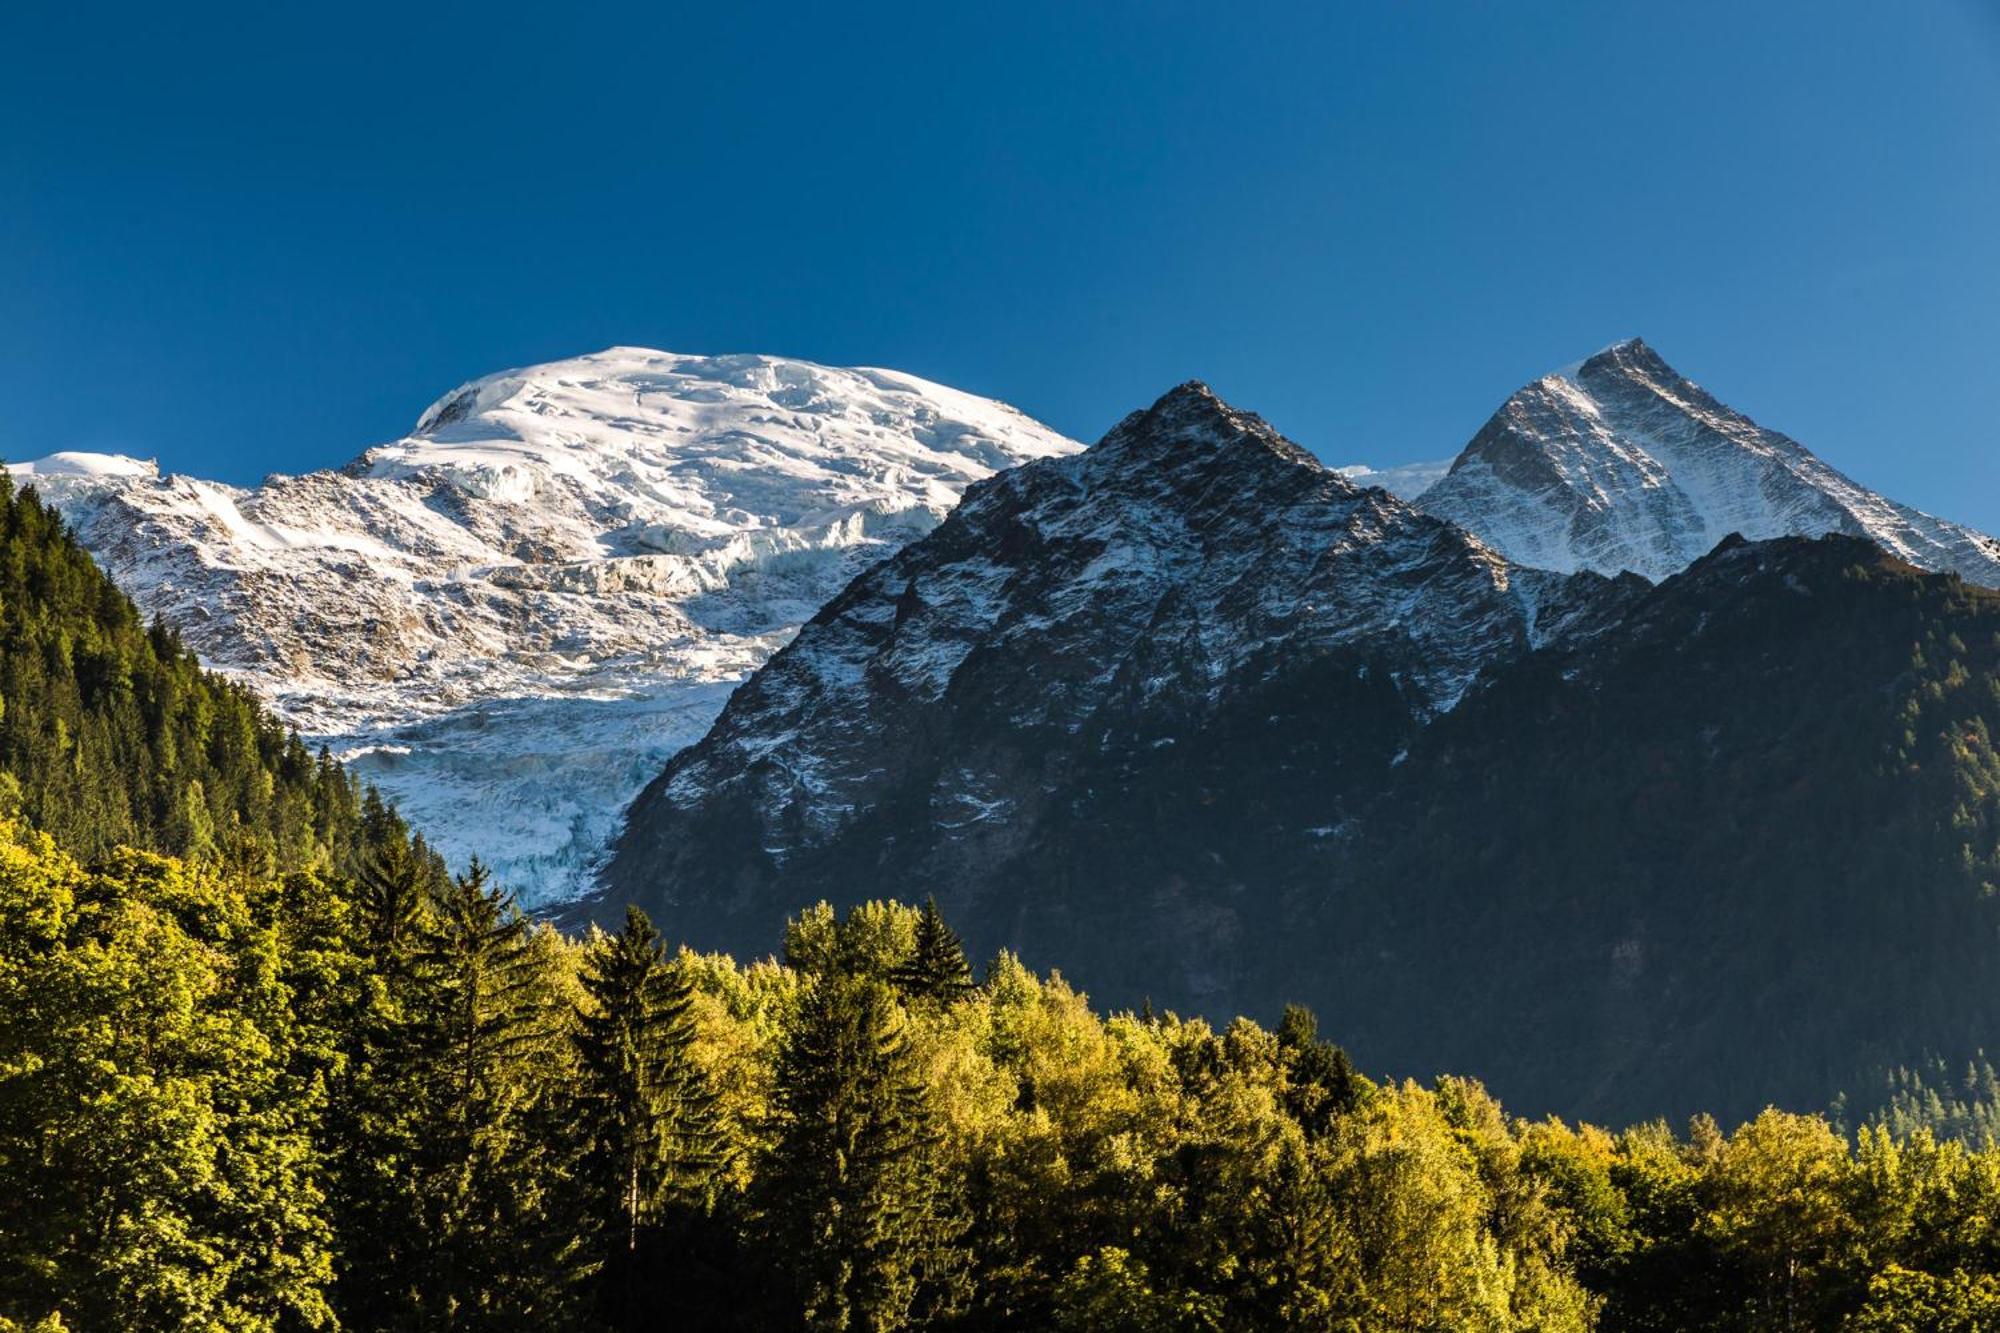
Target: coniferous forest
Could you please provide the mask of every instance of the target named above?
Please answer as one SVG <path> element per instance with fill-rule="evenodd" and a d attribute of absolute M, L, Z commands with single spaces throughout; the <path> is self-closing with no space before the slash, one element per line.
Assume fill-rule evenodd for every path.
<path fill-rule="evenodd" d="M 1406 1082 L 1358 1070 L 1307 1010 L 1223 1024 L 1151 1010 L 1099 1013 L 1081 987 L 1007 954 L 972 961 L 934 905 L 803 906 L 765 961 L 679 950 L 636 911 L 615 931 L 570 936 L 525 917 L 477 863 L 449 870 L 399 817 L 137 616 L 34 497 L 7 493 L 0 517 L 0 698 L 0 1327 L 31 1329 L 689 1329 L 1979 1330 L 2000 1324 L 2000 1165 L 1991 1070 L 1909 1072 L 1882 1108 L 1607 1127 L 1511 1117 L 1472 1076 Z"/>

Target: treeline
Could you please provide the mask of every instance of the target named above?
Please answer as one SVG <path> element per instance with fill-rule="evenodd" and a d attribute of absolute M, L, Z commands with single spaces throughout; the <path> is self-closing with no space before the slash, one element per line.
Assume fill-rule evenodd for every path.
<path fill-rule="evenodd" d="M 1512 1119 L 1472 1080 L 1396 1083 L 1367 1079 L 1294 1008 L 1274 1030 L 1149 1013 L 1097 1014 L 1069 984 L 1002 954 L 977 978 L 937 913 L 888 904 L 804 912 L 786 934 L 782 964 L 671 952 L 636 913 L 619 934 L 572 939 L 526 920 L 476 867 L 448 879 L 383 814 L 362 873 L 258 875 L 124 851 L 86 867 L 41 836 L 10 830 L 0 850 L 0 1315 L 22 1327 L 98 1329 L 731 1329 L 1412 1330 L 1985 1329 L 2000 1318 L 2000 1151 L 1871 1127 L 1848 1139 L 1822 1118 L 1769 1111 L 1727 1135 L 1709 1120 L 1622 1130 Z"/>
<path fill-rule="evenodd" d="M 1917 1068 L 1896 1068 L 1885 1077 L 1885 1090 L 1868 1100 L 1877 1104 L 1867 1117 L 1902 1137 L 1921 1129 L 1969 1143 L 2000 1142 L 2000 1073 L 1982 1053 L 1955 1072 L 1936 1058 Z M 1836 1106 L 1837 1111 L 1844 1110 L 1845 1097 Z"/>
<path fill-rule="evenodd" d="M 361 820 L 360 794 L 347 774 L 328 756 L 311 752 L 245 689 L 205 670 L 169 628 L 145 625 L 133 603 L 99 570 L 53 509 L 0 473 L 0 814 L 17 813 L 80 855 L 97 856 L 121 845 L 153 848 L 178 856 L 304 867 L 345 856 Z"/>

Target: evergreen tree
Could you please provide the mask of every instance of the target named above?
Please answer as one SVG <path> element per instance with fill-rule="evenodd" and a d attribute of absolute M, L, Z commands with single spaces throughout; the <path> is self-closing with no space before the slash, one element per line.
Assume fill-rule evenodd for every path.
<path fill-rule="evenodd" d="M 353 1043 L 340 1084 L 332 1135 L 346 1248 L 339 1290 L 343 1322 L 353 1326 L 428 1329 L 530 1327 L 566 1318 L 574 1293 L 575 1240 L 553 1182 L 562 1177 L 562 1141 L 547 1110 L 563 1073 L 559 1039 L 529 924 L 476 860 L 463 876 L 441 880 L 420 840 L 401 841 L 401 823 L 378 805 L 363 817 L 381 843 L 369 854 L 357 889 L 356 930 L 371 976 L 354 1003 Z"/>
<path fill-rule="evenodd" d="M 537 1327 L 561 1323 L 570 1312 L 578 1247 L 549 1178 L 562 1170 L 560 1147 L 550 1139 L 545 1111 L 560 1083 L 562 1046 L 539 971 L 529 924 L 509 895 L 492 884 L 486 869 L 476 858 L 465 873 L 449 880 L 437 896 L 423 957 L 428 988 L 417 1047 L 426 1066 L 438 1118 L 423 1138 L 420 1197 L 433 1263 L 428 1311 L 450 1328 Z"/>
<path fill-rule="evenodd" d="M 667 961 L 658 935 L 643 911 L 633 906 L 620 933 L 597 941 L 586 960 L 581 984 L 591 1004 L 578 1018 L 575 1041 L 578 1053 L 577 1129 L 582 1145 L 581 1170 L 592 1264 L 600 1271 L 601 1307 L 622 1328 L 638 1304 L 642 1276 L 660 1267 L 662 1225 L 673 1216 L 708 1214 L 727 1155 L 727 1137 L 720 1122 L 716 1095 L 694 1059 L 693 981 Z"/>
<path fill-rule="evenodd" d="M 362 857 L 355 888 L 358 922 L 365 943 L 389 977 L 405 976 L 414 970 L 417 949 L 428 924 L 429 885 L 427 871 L 402 833 L 399 820 L 396 825 L 380 825 L 367 834 L 375 843 Z M 368 803 L 379 804 L 375 792 L 369 791 Z"/>
<path fill-rule="evenodd" d="M 1318 1136 L 1328 1131 L 1337 1118 L 1352 1111 L 1366 1091 L 1367 1080 L 1357 1072 L 1343 1049 L 1318 1037 L 1317 1019 L 1310 1009 L 1296 1004 L 1286 1005 L 1276 1034 L 1280 1048 L 1285 1054 L 1289 1078 L 1285 1098 L 1287 1107 L 1309 1135 Z"/>
<path fill-rule="evenodd" d="M 351 939 L 364 971 L 344 1000 L 341 1024 L 343 1043 L 328 1120 L 327 1147 L 333 1162 L 333 1203 L 343 1244 L 337 1293 L 342 1323 L 350 1328 L 424 1327 L 430 1243 L 420 1196 L 426 1141 L 438 1129 L 438 1089 L 432 1074 L 435 984 L 426 957 L 434 925 L 423 868 L 415 859 L 401 825 L 370 792 L 363 822 L 373 846 L 359 856 L 360 872 L 352 886 Z"/>
<path fill-rule="evenodd" d="M 947 1004 L 974 989 L 972 975 L 960 937 L 949 927 L 932 896 L 928 897 L 916 924 L 914 949 L 907 960 L 891 972 L 891 979 L 905 996 Z"/>
<path fill-rule="evenodd" d="M 941 1170 L 927 1092 L 913 1057 L 905 1017 L 892 989 L 881 981 L 836 972 L 820 976 L 807 991 L 779 1062 L 776 1111 L 781 1129 L 764 1198 L 763 1239 L 788 1268 L 800 1314 L 808 1328 L 883 1333 L 920 1324 L 961 1301 L 964 1258 L 959 1242 L 965 1227 L 953 1188 Z"/>

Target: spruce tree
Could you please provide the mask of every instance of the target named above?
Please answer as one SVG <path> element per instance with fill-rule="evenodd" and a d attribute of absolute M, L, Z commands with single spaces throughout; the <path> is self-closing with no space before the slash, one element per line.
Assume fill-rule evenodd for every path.
<path fill-rule="evenodd" d="M 620 1327 L 639 1294 L 640 1276 L 657 1266 L 661 1226 L 671 1216 L 701 1216 L 710 1211 L 728 1147 L 714 1092 L 692 1054 L 695 1039 L 692 980 L 666 960 L 659 936 L 642 910 L 631 906 L 621 932 L 595 942 L 581 980 L 591 1005 L 577 1020 L 575 1042 L 578 1054 L 577 1128 L 591 1263 L 600 1270 L 601 1309 Z"/>
<path fill-rule="evenodd" d="M 371 790 L 361 818 L 369 849 L 356 855 L 359 870 L 351 887 L 350 944 L 363 970 L 340 1015 L 343 1045 L 328 1112 L 327 1151 L 333 1164 L 331 1201 L 342 1242 L 336 1298 L 342 1324 L 349 1327 L 420 1327 L 430 1280 L 424 1275 L 429 1248 L 427 1221 L 419 1199 L 426 1142 L 438 1127 L 437 1086 L 434 1079 L 435 985 L 427 959 L 434 923 L 423 869 L 412 853 L 404 827 Z"/>
<path fill-rule="evenodd" d="M 424 1176 L 421 1202 L 430 1228 L 434 1315 L 442 1312 L 449 1327 L 510 1327 L 562 1324 L 571 1297 L 577 1248 L 544 1176 L 557 1168 L 542 1113 L 561 1073 L 552 1009 L 535 957 L 530 924 L 477 859 L 437 893 L 424 959 L 430 988 L 419 1045 L 429 1067 L 438 1120 L 429 1130 L 420 1159 Z"/>
<path fill-rule="evenodd" d="M 973 990 L 972 974 L 959 936 L 948 926 L 932 896 L 927 898 L 916 925 L 914 946 L 910 957 L 890 974 L 901 993 L 911 998 L 947 1003 Z"/>
<path fill-rule="evenodd" d="M 562 1080 L 561 1046 L 529 924 L 476 860 L 466 874 L 439 884 L 432 859 L 417 840 L 400 840 L 400 823 L 379 809 L 369 812 L 380 838 L 357 887 L 356 932 L 372 976 L 357 998 L 354 1039 L 333 1122 L 345 1259 L 338 1288 L 342 1322 L 348 1326 L 423 1329 L 558 1326 L 574 1315 L 576 1241 L 550 1182 L 563 1174 L 561 1135 L 553 1132 L 548 1107 Z"/>
<path fill-rule="evenodd" d="M 16 801 L 28 821 L 86 859 L 102 856 L 121 844 L 203 861 L 225 850 L 219 839 L 238 827 L 268 843 L 290 870 L 341 857 L 358 791 L 337 768 L 328 782 L 302 744 L 260 706 L 245 687 L 205 672 L 174 634 L 159 623 L 147 628 L 133 605 L 92 562 L 54 510 L 0 478 L 0 766 L 18 783 Z"/>
<path fill-rule="evenodd" d="M 408 971 L 426 923 L 426 877 L 406 839 L 398 838 L 375 847 L 364 857 L 354 885 L 358 924 L 363 942 L 387 976 Z"/>
<path fill-rule="evenodd" d="M 890 986 L 871 978 L 830 971 L 810 985 L 779 1063 L 777 1105 L 780 1131 L 764 1198 L 764 1234 L 772 1255 L 783 1256 L 795 1286 L 796 1310 L 810 1329 L 890 1331 L 921 1324 L 952 1309 L 962 1297 L 964 1223 L 956 1193 L 939 1168 L 928 1094 L 909 1041 L 906 1018 Z"/>
<path fill-rule="evenodd" d="M 1287 1083 L 1284 1103 L 1310 1137 L 1324 1136 L 1339 1117 L 1353 1111 L 1367 1091 L 1367 1080 L 1356 1070 L 1344 1049 L 1318 1037 L 1317 1018 L 1307 1006 L 1290 1004 L 1285 1007 L 1276 1036 L 1286 1061 Z"/>

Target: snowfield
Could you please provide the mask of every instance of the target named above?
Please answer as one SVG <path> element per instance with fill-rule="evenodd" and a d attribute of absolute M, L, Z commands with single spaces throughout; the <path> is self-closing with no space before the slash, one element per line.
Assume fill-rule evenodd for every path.
<path fill-rule="evenodd" d="M 565 900 L 585 891 L 628 803 L 674 752 L 702 735 L 732 689 L 858 572 L 936 525 L 968 484 L 1027 460 L 1071 453 L 1082 447 L 1002 404 L 888 370 L 834 368 L 760 355 L 702 357 L 620 348 L 492 376 L 463 385 L 424 412 L 412 434 L 332 471 L 269 478 L 250 490 L 160 472 L 154 464 L 114 455 L 60 453 L 8 469 L 59 507 L 87 547 L 147 614 L 165 617 L 210 665 L 243 679 L 311 740 L 325 743 L 392 798 L 456 865 L 476 852 L 532 904 Z"/>
<path fill-rule="evenodd" d="M 1332 469 L 1359 487 L 1379 487 L 1404 500 L 1413 502 L 1448 473 L 1453 459 L 1411 463 L 1378 469 L 1364 464 L 1345 465 Z"/>

